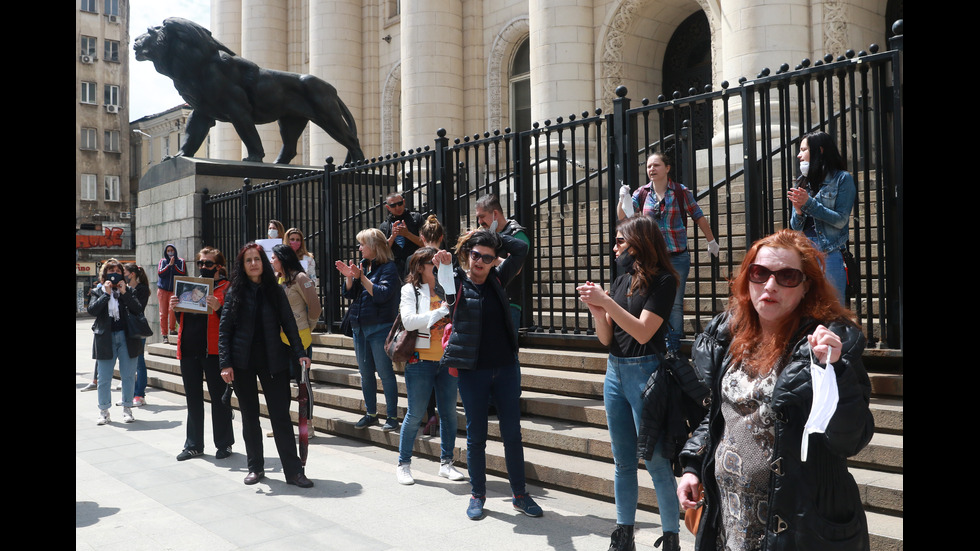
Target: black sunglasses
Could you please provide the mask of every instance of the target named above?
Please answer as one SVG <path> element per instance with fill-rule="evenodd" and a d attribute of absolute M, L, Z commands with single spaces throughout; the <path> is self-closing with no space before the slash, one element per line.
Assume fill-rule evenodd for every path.
<path fill-rule="evenodd" d="M 214 266 L 215 266 L 216 262 L 209 260 L 198 260 L 197 263 L 198 267 L 206 267 L 210 268 Z"/>
<path fill-rule="evenodd" d="M 758 284 L 765 284 L 773 276 L 775 276 L 776 282 L 779 286 L 791 288 L 799 286 L 806 278 L 805 274 L 800 270 L 792 268 L 785 268 L 774 271 L 758 264 L 751 264 L 748 269 L 748 278 L 750 282 Z"/>
<path fill-rule="evenodd" d="M 391 203 L 386 203 L 388 207 L 395 208 L 404 205 L 404 200 L 402 200 L 397 202 Z"/>
<path fill-rule="evenodd" d="M 491 265 L 495 261 L 496 257 L 490 254 L 481 254 L 474 250 L 470 250 L 470 257 L 472 261 L 480 260 L 487 265 Z"/>

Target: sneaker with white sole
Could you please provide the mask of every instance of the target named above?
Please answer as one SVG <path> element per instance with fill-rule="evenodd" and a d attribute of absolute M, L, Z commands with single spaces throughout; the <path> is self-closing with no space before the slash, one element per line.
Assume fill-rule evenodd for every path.
<path fill-rule="evenodd" d="M 146 405 L 146 402 L 144 397 L 139 396 L 135 396 L 133 399 L 133 407 L 142 407 Z"/>
<path fill-rule="evenodd" d="M 79 390 L 82 392 L 93 391 L 97 389 L 97 383 L 95 382 L 91 382 Z"/>
<path fill-rule="evenodd" d="M 109 410 L 105 409 L 101 409 L 99 417 L 97 421 L 97 425 L 105 425 L 110 423 L 110 415 Z"/>
<path fill-rule="evenodd" d="M 124 423 L 131 423 L 135 420 L 133 416 L 132 411 L 130 407 L 123 407 L 123 411 L 122 418 Z"/>
<path fill-rule="evenodd" d="M 396 478 L 399 484 L 406 485 L 413 485 L 415 482 L 411 472 L 409 463 L 400 463 L 396 468 Z"/>
<path fill-rule="evenodd" d="M 446 478 L 452 481 L 460 481 L 465 480 L 466 477 L 454 467 L 452 461 L 443 461 L 440 466 L 439 475 L 441 477 Z"/>

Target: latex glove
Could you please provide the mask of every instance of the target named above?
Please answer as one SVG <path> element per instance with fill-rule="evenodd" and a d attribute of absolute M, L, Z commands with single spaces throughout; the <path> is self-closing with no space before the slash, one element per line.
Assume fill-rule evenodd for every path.
<path fill-rule="evenodd" d="M 634 213 L 632 198 L 629 186 L 625 184 L 621 186 L 619 193 L 620 199 L 620 205 L 624 213 L 627 218 L 632 217 Z"/>
<path fill-rule="evenodd" d="M 707 249 L 709 253 L 716 257 L 719 257 L 720 247 L 716 240 L 712 240 L 707 242 Z"/>
<path fill-rule="evenodd" d="M 431 327 L 437 322 L 443 318 L 449 315 L 449 308 L 446 304 L 442 304 L 440 307 L 435 310 L 430 311 L 428 321 L 427 327 Z"/>

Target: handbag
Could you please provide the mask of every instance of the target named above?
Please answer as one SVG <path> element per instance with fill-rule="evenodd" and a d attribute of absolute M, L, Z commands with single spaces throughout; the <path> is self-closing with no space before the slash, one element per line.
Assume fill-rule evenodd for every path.
<path fill-rule="evenodd" d="M 392 361 L 399 362 L 406 362 L 411 359 L 414 353 L 418 334 L 417 330 L 407 331 L 402 322 L 400 313 L 396 318 L 386 339 L 384 345 L 386 354 Z"/>
<path fill-rule="evenodd" d="M 126 333 L 128 337 L 135 338 L 148 338 L 154 334 L 150 326 L 143 313 L 134 313 L 130 312 L 127 317 L 127 324 Z"/>
<path fill-rule="evenodd" d="M 348 337 L 353 337 L 353 333 L 351 319 L 350 309 L 348 309 L 343 318 L 340 325 L 340 333 Z"/>
<path fill-rule="evenodd" d="M 704 486 L 700 482 L 698 485 L 699 492 L 702 497 L 696 508 L 686 509 L 684 515 L 684 522 L 686 527 L 692 534 L 697 535 L 703 510 L 704 500 Z"/>

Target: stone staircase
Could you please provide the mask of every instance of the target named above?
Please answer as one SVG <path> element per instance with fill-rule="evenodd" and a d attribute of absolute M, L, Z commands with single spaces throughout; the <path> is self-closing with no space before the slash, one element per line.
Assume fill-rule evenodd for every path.
<path fill-rule="evenodd" d="M 522 367 L 522 433 L 525 446 L 527 478 L 539 484 L 579 493 L 608 501 L 613 501 L 613 464 L 602 399 L 602 386 L 605 363 L 605 353 L 555 348 L 523 348 L 519 356 Z M 894 351 L 869 350 L 865 357 L 871 373 L 874 394 L 872 404 L 877 432 L 867 448 L 850 460 L 851 471 L 860 488 L 872 533 L 872 549 L 879 551 L 903 549 L 903 421 L 902 356 Z M 390 449 L 393 468 L 397 460 L 398 432 L 386 433 L 377 427 L 359 430 L 353 426 L 365 411 L 351 338 L 314 333 L 313 370 L 316 430 L 369 442 Z M 148 346 L 149 385 L 172 392 L 183 393 L 174 345 L 154 344 Z M 503 450 L 495 417 L 491 419 L 487 456 L 488 471 L 506 476 Z M 420 436 L 414 453 L 438 459 L 439 453 L 438 437 Z M 640 507 L 656 509 L 656 498 L 649 477 L 640 476 Z M 465 463 L 465 421 L 461 404 L 457 408 L 460 431 L 456 446 L 460 465 Z M 399 372 L 399 418 L 405 417 L 406 393 L 403 376 Z M 384 395 L 378 392 L 379 411 L 384 411 Z M 324 440 L 313 439 L 313 446 Z"/>

